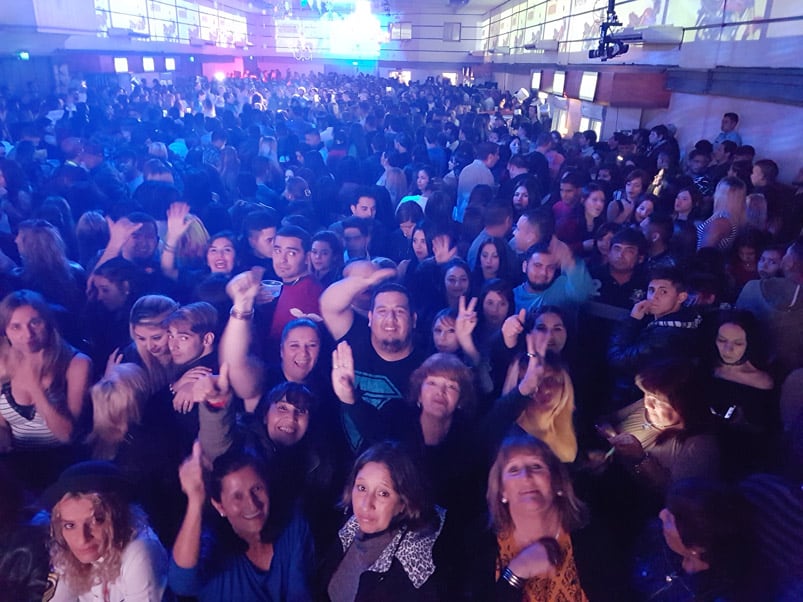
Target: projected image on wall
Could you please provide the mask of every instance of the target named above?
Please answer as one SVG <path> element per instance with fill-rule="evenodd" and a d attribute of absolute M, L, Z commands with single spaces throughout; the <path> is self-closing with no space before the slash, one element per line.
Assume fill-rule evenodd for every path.
<path fill-rule="evenodd" d="M 375 58 L 379 56 L 380 45 L 387 37 L 377 16 L 372 13 L 370 0 L 345 0 L 338 2 L 322 2 L 318 0 L 309 0 L 311 10 L 295 12 L 290 18 L 276 20 L 276 52 L 298 56 L 299 52 L 303 55 L 307 53 L 318 58 Z"/>

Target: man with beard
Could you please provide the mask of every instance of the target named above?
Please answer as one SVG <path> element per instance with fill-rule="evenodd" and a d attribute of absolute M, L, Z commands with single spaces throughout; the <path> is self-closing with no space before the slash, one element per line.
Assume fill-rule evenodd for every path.
<path fill-rule="evenodd" d="M 414 347 L 413 334 L 417 316 L 412 310 L 408 292 L 402 285 L 382 282 L 395 276 L 395 269 L 380 269 L 369 273 L 350 276 L 334 283 L 325 290 L 320 300 L 321 311 L 326 325 L 335 340 L 340 342 L 333 358 L 334 368 L 339 374 L 345 369 L 353 395 L 348 398 L 341 397 L 341 414 L 344 433 L 355 455 L 378 440 L 398 439 L 401 434 L 395 431 L 405 425 L 405 399 L 411 373 L 422 363 L 426 355 Z M 361 293 L 374 287 L 367 320 L 354 313 L 351 302 Z"/>
<path fill-rule="evenodd" d="M 591 296 L 593 287 L 591 278 L 585 265 L 582 261 L 575 260 L 569 247 L 564 243 L 553 237 L 550 242 L 543 241 L 532 245 L 527 251 L 521 268 L 525 276 L 525 282 L 514 289 L 515 311 L 535 309 L 543 305 L 553 305 L 574 311 Z"/>

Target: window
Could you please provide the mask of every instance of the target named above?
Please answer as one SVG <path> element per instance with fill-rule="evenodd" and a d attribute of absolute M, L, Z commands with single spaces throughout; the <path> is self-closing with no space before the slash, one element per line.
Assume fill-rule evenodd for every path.
<path fill-rule="evenodd" d="M 457 42 L 461 41 L 461 22 L 445 22 L 443 32 L 443 41 L 452 42 Z"/>
<path fill-rule="evenodd" d="M 390 23 L 390 40 L 412 40 L 412 23 L 409 22 Z"/>
<path fill-rule="evenodd" d="M 166 57 L 165 60 L 165 71 L 175 71 L 176 67 L 175 60 L 175 58 L 170 57 Z"/>
<path fill-rule="evenodd" d="M 147 72 L 151 72 L 155 71 L 155 66 L 153 57 L 143 57 L 142 62 L 143 67 L 143 71 Z"/>
<path fill-rule="evenodd" d="M 554 76 L 552 88 L 552 92 L 557 95 L 561 95 L 564 93 L 565 79 L 565 71 L 555 71 Z"/>
<path fill-rule="evenodd" d="M 129 71 L 127 58 L 119 57 L 114 57 L 114 69 L 116 73 L 128 73 Z"/>

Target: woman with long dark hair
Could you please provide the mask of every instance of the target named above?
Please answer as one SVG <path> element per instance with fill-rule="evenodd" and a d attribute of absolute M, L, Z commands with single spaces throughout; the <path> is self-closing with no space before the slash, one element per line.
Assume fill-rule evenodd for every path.
<path fill-rule="evenodd" d="M 91 361 L 63 340 L 58 330 L 50 308 L 41 295 L 33 291 L 23 290 L 9 294 L 0 304 L 0 331 L 5 335 L 0 343 L 0 381 L 2 388 L 0 395 L 0 449 L 4 452 L 16 450 L 40 450 L 63 445 L 74 441 L 79 431 L 80 419 L 84 412 L 91 371 Z"/>

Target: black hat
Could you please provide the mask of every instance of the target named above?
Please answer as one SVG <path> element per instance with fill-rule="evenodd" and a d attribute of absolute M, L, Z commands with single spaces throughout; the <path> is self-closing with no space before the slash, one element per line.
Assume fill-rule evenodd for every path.
<path fill-rule="evenodd" d="M 131 497 L 132 491 L 132 485 L 115 464 L 105 461 L 87 461 L 72 465 L 63 471 L 56 482 L 46 489 L 41 498 L 43 508 L 52 509 L 67 493 L 115 493 L 127 499 Z"/>

